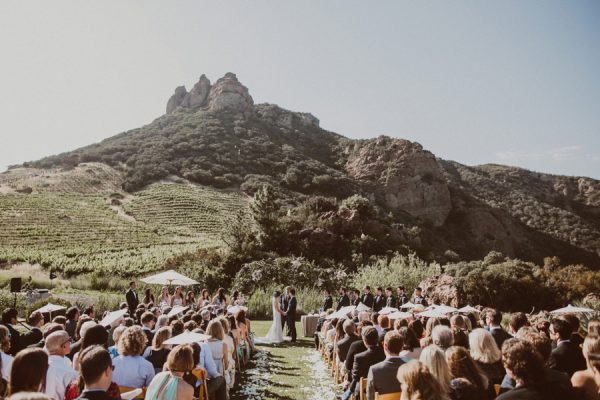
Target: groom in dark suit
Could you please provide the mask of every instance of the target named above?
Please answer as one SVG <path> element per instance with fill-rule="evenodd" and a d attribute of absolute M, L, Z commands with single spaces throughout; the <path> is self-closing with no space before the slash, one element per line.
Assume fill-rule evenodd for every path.
<path fill-rule="evenodd" d="M 295 323 L 296 317 L 296 313 L 297 301 L 295 295 L 295 289 L 290 287 L 289 292 L 288 306 L 285 311 L 286 321 L 288 326 L 287 335 L 291 337 L 291 342 L 296 342 L 297 337 Z"/>

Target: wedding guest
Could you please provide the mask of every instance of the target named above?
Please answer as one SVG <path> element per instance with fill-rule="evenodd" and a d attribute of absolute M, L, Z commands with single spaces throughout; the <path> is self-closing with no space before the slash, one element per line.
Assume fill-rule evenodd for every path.
<path fill-rule="evenodd" d="M 458 398 L 465 399 L 493 399 L 495 395 L 493 391 L 493 386 L 490 386 L 488 379 L 475 363 L 471 357 L 467 349 L 457 346 L 451 346 L 446 352 L 446 358 L 452 377 L 450 384 L 453 390 L 459 394 Z"/>
<path fill-rule="evenodd" d="M 522 327 L 530 325 L 527 317 L 525 313 L 519 312 L 517 312 L 510 315 L 509 324 L 510 333 L 514 336 Z"/>
<path fill-rule="evenodd" d="M 550 399 L 555 396 L 548 397 L 543 391 L 542 386 L 545 378 L 545 374 L 543 366 L 543 361 L 540 355 L 532 344 L 523 340 L 512 338 L 505 341 L 502 348 L 502 357 L 504 366 L 508 376 L 516 382 L 515 388 L 501 394 L 495 399 L 500 400 L 539 399 Z"/>
<path fill-rule="evenodd" d="M 361 298 L 360 301 L 361 302 L 366 306 L 370 308 L 373 308 L 374 302 L 374 297 L 372 293 L 371 294 L 371 289 L 368 285 L 363 288 L 364 293 Z"/>
<path fill-rule="evenodd" d="M 155 372 L 162 371 L 164 365 L 171 350 L 164 342 L 171 337 L 171 331 L 169 327 L 163 327 L 158 329 L 154 335 L 152 341 L 152 345 L 147 347 L 143 353 L 143 357 L 153 365 Z"/>
<path fill-rule="evenodd" d="M 380 338 L 379 339 L 380 342 L 383 342 L 385 334 L 391 330 L 389 317 L 386 315 L 379 315 L 377 321 L 377 323 L 381 329 L 379 333 Z"/>
<path fill-rule="evenodd" d="M 351 292 L 350 290 L 350 295 L 351 305 L 356 306 L 358 306 L 360 303 L 360 294 L 358 290 L 352 290 Z"/>
<path fill-rule="evenodd" d="M 22 348 L 24 348 L 37 343 L 42 340 L 43 336 L 41 328 L 44 324 L 44 318 L 41 313 L 36 311 L 31 314 L 28 319 L 28 322 L 31 328 L 28 332 L 22 335 L 20 342 Z"/>
<path fill-rule="evenodd" d="M 401 385 L 401 399 L 434 400 L 449 400 L 447 395 L 440 384 L 426 367 L 416 359 L 404 364 L 398 369 L 397 378 Z"/>
<path fill-rule="evenodd" d="M 204 332 L 205 332 L 209 322 L 211 318 L 210 311 L 206 309 L 204 310 L 202 310 L 200 314 L 202 318 L 202 321 L 200 325 L 200 329 Z"/>
<path fill-rule="evenodd" d="M 66 313 L 66 318 L 67 320 L 65 325 L 65 329 L 68 333 L 72 340 L 77 340 L 75 336 L 75 332 L 80 316 L 80 310 L 76 307 L 70 307 Z"/>
<path fill-rule="evenodd" d="M 391 287 L 387 287 L 385 290 L 386 302 L 385 306 L 387 307 L 396 308 L 396 301 L 393 295 L 393 292 Z"/>
<path fill-rule="evenodd" d="M 598 400 L 600 397 L 600 373 L 600 336 L 589 336 L 585 338 L 583 345 L 583 355 L 586 361 L 587 369 L 582 371 L 575 372 L 571 379 L 573 385 L 579 398 L 583 400 Z"/>
<path fill-rule="evenodd" d="M 376 329 L 371 326 L 363 329 L 361 334 L 364 344 L 367 349 L 365 351 L 355 355 L 350 375 L 352 379 L 347 391 L 344 393 L 343 400 L 348 400 L 353 393 L 356 399 L 360 397 L 360 387 L 359 383 L 361 378 L 367 378 L 368 373 L 371 366 L 384 360 L 386 356 L 383 349 L 378 344 L 379 336 Z"/>
<path fill-rule="evenodd" d="M 194 368 L 193 351 L 190 345 L 178 345 L 172 350 L 167 359 L 167 371 L 158 373 L 153 379 L 148 387 L 146 397 L 147 399 L 168 400 L 192 400 L 194 397 L 194 387 L 186 382 L 183 378 L 185 372 L 190 371 Z"/>
<path fill-rule="evenodd" d="M 379 315 L 377 312 L 373 312 L 371 313 L 370 313 L 369 317 L 372 323 L 373 327 L 377 330 L 379 336 L 382 333 L 383 329 L 379 324 Z"/>
<path fill-rule="evenodd" d="M 579 334 L 580 324 L 580 320 L 575 314 L 569 313 L 561 315 L 561 318 L 567 321 L 570 325 L 572 329 L 571 342 L 575 345 L 579 347 L 583 344 L 584 338 Z"/>
<path fill-rule="evenodd" d="M 423 349 L 418 360 L 426 367 L 441 386 L 443 393 L 452 396 L 453 392 L 450 384 L 452 377 L 444 352 L 438 346 L 430 345 Z"/>
<path fill-rule="evenodd" d="M 491 385 L 500 384 L 505 374 L 505 372 L 501 360 L 501 352 L 498 348 L 494 339 L 490 333 L 484 329 L 480 328 L 477 328 L 470 333 L 468 338 L 470 353 L 477 366 L 483 371 Z"/>
<path fill-rule="evenodd" d="M 232 315 L 227 315 L 226 317 L 229 323 L 229 331 L 231 336 L 237 344 L 239 342 L 240 338 L 240 332 L 237 326 L 236 318 Z"/>
<path fill-rule="evenodd" d="M 424 335 L 424 329 L 422 321 L 419 319 L 413 319 L 413 320 L 409 322 L 408 326 L 414 333 L 417 339 L 420 340 Z"/>
<path fill-rule="evenodd" d="M 99 345 L 107 349 L 108 343 L 108 339 L 109 335 L 107 331 L 103 326 L 99 325 L 94 325 L 85 331 L 80 350 L 74 355 L 73 360 L 73 366 L 76 371 L 79 371 L 79 356 L 83 350 L 87 348 L 95 345 Z"/>
<path fill-rule="evenodd" d="M 581 348 L 571 341 L 572 335 L 572 328 L 567 320 L 560 318 L 556 318 L 552 321 L 551 328 L 552 337 L 556 342 L 556 348 L 552 351 L 549 363 L 551 368 L 567 373 L 571 377 L 577 371 L 586 370 L 586 361 L 582 353 Z"/>
<path fill-rule="evenodd" d="M 333 308 L 333 299 L 331 295 L 331 291 L 328 289 L 324 289 L 323 293 L 324 297 L 323 304 L 320 309 L 320 313 L 321 313 Z"/>
<path fill-rule="evenodd" d="M 49 354 L 47 375 L 46 379 L 44 392 L 51 397 L 58 400 L 64 399 L 67 386 L 76 379 L 78 375 L 71 365 L 71 363 L 66 357 L 70 352 L 70 339 L 69 334 L 65 331 L 60 331 L 50 334 L 46 339 L 46 348 Z"/>
<path fill-rule="evenodd" d="M 118 349 L 119 355 L 113 359 L 114 370 L 113 379 L 119 386 L 125 386 L 137 388 L 147 387 L 150 383 L 155 374 L 153 365 L 141 356 L 144 350 L 147 339 L 140 326 L 133 326 L 126 329 L 121 336 L 118 343 Z"/>
<path fill-rule="evenodd" d="M 215 363 L 218 374 L 225 376 L 226 384 L 228 384 L 227 379 L 229 376 L 226 372 L 229 366 L 228 350 L 227 345 L 224 341 L 224 331 L 222 325 L 219 320 L 215 319 L 208 324 L 206 332 L 210 337 L 206 342 L 207 346 L 210 350 L 212 358 Z"/>
<path fill-rule="evenodd" d="M 13 361 L 13 357 L 8 354 L 10 347 L 10 334 L 8 330 L 4 325 L 0 325 L 0 369 L 1 377 L 9 383 L 10 383 L 10 376 L 11 366 Z M 0 393 L 0 398 L 2 397 L 3 393 Z"/>
<path fill-rule="evenodd" d="M 107 393 L 112 384 L 112 360 L 110 355 L 104 347 L 100 346 L 90 346 L 81 352 L 80 363 L 81 377 L 85 386 L 78 399 L 83 400 L 109 400 L 115 398 Z"/>
<path fill-rule="evenodd" d="M 150 304 L 154 304 L 155 303 L 155 299 L 153 294 L 151 288 L 147 288 L 145 291 L 145 294 L 142 303 L 147 306 Z"/>
<path fill-rule="evenodd" d="M 3 311 L 2 316 L 2 325 L 8 329 L 10 336 L 10 347 L 9 351 L 10 355 L 14 356 L 21 348 L 21 336 L 19 332 L 15 327 L 17 325 L 18 311 L 13 308 L 8 308 Z"/>
<path fill-rule="evenodd" d="M 173 337 L 177 336 L 183 333 L 185 329 L 184 325 L 182 321 L 177 319 L 175 319 L 170 322 L 171 336 Z"/>
<path fill-rule="evenodd" d="M 230 333 L 230 327 L 228 319 L 224 316 L 218 318 L 218 320 L 221 324 L 223 328 L 224 334 L 223 342 L 227 345 L 227 357 L 228 361 L 227 363 L 228 367 L 225 372 L 226 376 L 226 381 L 229 389 L 233 388 L 235 380 L 235 368 L 234 355 L 236 350 L 234 340 Z"/>
<path fill-rule="evenodd" d="M 209 289 L 203 289 L 201 292 L 201 296 L 199 300 L 199 302 L 206 301 L 210 303 L 211 302 L 210 293 L 208 290 Z M 199 306 L 203 306 L 203 305 L 199 303 Z"/>
<path fill-rule="evenodd" d="M 225 378 L 220 374 L 218 372 L 213 358 L 211 349 L 207 343 L 202 343 L 200 346 L 198 367 L 203 368 L 206 372 L 208 377 L 207 386 L 209 394 L 209 398 L 213 398 L 217 400 L 227 400 L 227 388 Z"/>
<path fill-rule="evenodd" d="M 154 334 L 154 327 L 156 322 L 156 318 L 154 314 L 150 312 L 144 312 L 140 319 L 142 326 L 143 331 L 147 338 L 147 345 L 151 345 Z"/>
<path fill-rule="evenodd" d="M 433 344 L 437 345 L 439 347 L 444 351 L 453 346 L 454 342 L 454 336 L 451 329 L 444 325 L 438 325 L 433 328 L 431 336 Z"/>
<path fill-rule="evenodd" d="M 345 362 L 347 354 L 351 345 L 356 342 L 361 340 L 360 336 L 356 334 L 356 326 L 352 320 L 345 319 L 343 323 L 343 328 L 345 335 L 343 339 L 337 341 L 337 354 L 339 359 L 341 363 Z"/>
<path fill-rule="evenodd" d="M 113 358 L 118 356 L 119 354 L 118 353 L 117 346 L 119 339 L 124 331 L 125 331 L 127 327 L 123 325 L 119 325 L 113 330 L 112 337 L 114 345 L 108 347 L 109 354 L 113 357 Z"/>
<path fill-rule="evenodd" d="M 433 330 L 436 326 L 441 325 L 441 321 L 439 318 L 433 317 L 432 318 L 428 318 L 425 324 L 425 330 L 423 336 L 420 340 L 420 344 L 423 348 L 432 343 L 431 335 Z"/>
<path fill-rule="evenodd" d="M 172 307 L 185 305 L 185 300 L 183 296 L 183 290 L 181 286 L 177 286 L 173 295 L 174 296 L 171 296 L 169 305 Z"/>
<path fill-rule="evenodd" d="M 169 319 L 168 315 L 160 315 L 159 317 L 158 315 L 157 321 L 155 327 L 155 331 L 163 327 L 168 327 L 169 325 Z"/>
<path fill-rule="evenodd" d="M 408 327 L 402 327 L 397 330 L 403 340 L 403 349 L 400 353 L 400 356 L 406 359 L 419 359 L 422 349 L 416 336 L 412 328 Z"/>
<path fill-rule="evenodd" d="M 600 319 L 595 319 L 588 322 L 588 336 L 600 336 Z"/>
<path fill-rule="evenodd" d="M 398 355 L 402 349 L 403 343 L 402 338 L 398 332 L 392 331 L 386 333 L 384 337 L 383 346 L 385 356 L 385 360 L 372 365 L 368 370 L 366 395 L 368 400 L 375 400 L 375 393 L 383 394 L 400 392 L 401 388 L 399 383 L 396 378 L 397 372 L 399 367 L 404 364 L 404 360 Z"/>
<path fill-rule="evenodd" d="M 485 314 L 485 321 L 489 331 L 493 337 L 496 343 L 498 348 L 501 349 L 503 342 L 512 336 L 504 330 L 501 325 L 502 317 L 502 313 L 496 309 L 488 308 Z"/>
<path fill-rule="evenodd" d="M 457 314 L 451 317 L 450 322 L 450 326 L 453 334 L 454 340 L 454 345 L 460 346 L 462 347 L 469 348 L 469 338 L 467 334 L 468 331 L 466 326 L 465 319 L 467 319 L 462 316 Z"/>
<path fill-rule="evenodd" d="M 15 357 L 12 364 L 10 380 L 9 394 L 13 395 L 22 392 L 42 392 L 45 384 L 48 368 L 48 355 L 43 349 L 37 348 L 28 348 L 19 352 Z"/>

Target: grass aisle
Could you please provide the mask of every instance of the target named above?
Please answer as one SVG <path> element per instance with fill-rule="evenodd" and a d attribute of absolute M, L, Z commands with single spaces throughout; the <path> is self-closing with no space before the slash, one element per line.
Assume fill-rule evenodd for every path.
<path fill-rule="evenodd" d="M 258 354 L 256 354 L 241 375 L 240 381 L 235 390 L 231 395 L 231 400 L 253 399 L 308 400 L 329 400 L 335 398 L 335 386 L 329 370 L 318 353 L 314 349 L 314 343 L 312 339 L 299 336 L 296 344 L 287 342 L 280 345 L 257 345 Z M 252 321 L 252 330 L 256 333 L 256 337 L 265 337 L 272 321 Z M 297 322 L 297 332 L 301 334 L 301 326 Z"/>

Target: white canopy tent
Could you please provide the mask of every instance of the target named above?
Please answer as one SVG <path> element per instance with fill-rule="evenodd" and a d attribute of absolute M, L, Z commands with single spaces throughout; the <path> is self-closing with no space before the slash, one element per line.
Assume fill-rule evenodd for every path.
<path fill-rule="evenodd" d="M 552 314 L 558 314 L 577 313 L 594 313 L 598 311 L 593 309 L 582 307 L 576 307 L 569 304 L 567 307 L 565 307 L 551 311 L 549 312 Z"/>
<path fill-rule="evenodd" d="M 165 285 L 171 286 L 172 285 L 187 286 L 196 285 L 200 283 L 179 273 L 173 270 L 169 270 L 146 278 L 141 279 L 141 281 L 148 284 Z"/>

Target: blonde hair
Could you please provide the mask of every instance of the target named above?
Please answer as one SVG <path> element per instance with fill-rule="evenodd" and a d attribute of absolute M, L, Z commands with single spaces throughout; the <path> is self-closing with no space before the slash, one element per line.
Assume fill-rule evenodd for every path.
<path fill-rule="evenodd" d="M 152 341 L 152 348 L 156 350 L 159 350 L 162 346 L 164 341 L 168 340 L 171 336 L 171 331 L 170 327 L 163 327 L 157 330 L 155 334 Z"/>
<path fill-rule="evenodd" d="M 470 354 L 473 360 L 486 364 L 491 364 L 495 363 L 501 359 L 501 353 L 491 333 L 484 329 L 479 328 L 472 331 L 469 335 L 469 342 Z"/>
<path fill-rule="evenodd" d="M 218 319 L 222 325 L 224 333 L 224 335 L 227 335 L 229 333 L 230 329 L 230 325 L 228 320 L 224 317 L 219 317 Z"/>
<path fill-rule="evenodd" d="M 424 364 L 417 360 L 413 360 L 400 366 L 397 373 L 397 379 L 403 386 L 402 395 L 408 395 L 408 399 L 431 400 L 448 400 L 448 395 L 444 391 L 441 385 Z"/>
<path fill-rule="evenodd" d="M 223 340 L 225 336 L 223 327 L 220 321 L 219 321 L 215 319 L 209 322 L 207 327 L 206 330 L 206 334 L 209 335 L 214 338 L 219 340 Z"/>
<path fill-rule="evenodd" d="M 194 368 L 193 351 L 192 347 L 188 344 L 185 344 L 177 346 L 170 351 L 167 357 L 167 368 L 172 372 L 189 372 Z"/>
<path fill-rule="evenodd" d="M 444 352 L 436 345 L 429 345 L 423 349 L 418 360 L 424 364 L 440 384 L 445 393 L 449 393 L 451 389 L 450 382 L 452 378 L 450 370 L 446 360 Z"/>
<path fill-rule="evenodd" d="M 115 346 L 118 342 L 120 337 L 125 330 L 126 328 L 127 327 L 123 325 L 119 325 L 113 330 L 112 337 L 113 341 L 115 344 Z"/>
<path fill-rule="evenodd" d="M 583 355 L 588 363 L 589 365 L 589 355 L 594 354 L 597 356 L 600 355 L 600 336 L 593 335 L 586 337 L 582 346 L 583 350 Z"/>
<path fill-rule="evenodd" d="M 119 354 L 124 356 L 139 355 L 143 353 L 146 344 L 147 338 L 140 326 L 133 326 L 127 328 L 122 334 L 118 342 L 117 347 Z"/>
<path fill-rule="evenodd" d="M 0 325 L 0 350 L 1 350 L 5 353 L 7 353 L 10 349 L 10 334 L 8 328 L 3 325 Z"/>

